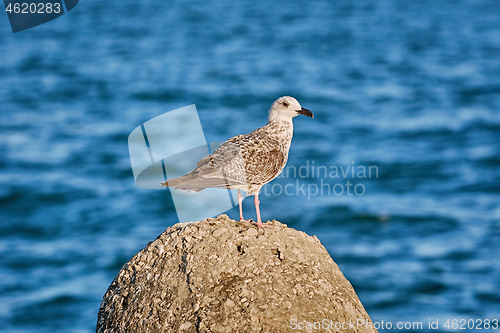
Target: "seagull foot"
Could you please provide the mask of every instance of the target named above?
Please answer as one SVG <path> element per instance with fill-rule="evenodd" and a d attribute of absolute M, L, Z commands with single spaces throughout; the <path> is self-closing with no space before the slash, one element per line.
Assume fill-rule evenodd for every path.
<path fill-rule="evenodd" d="M 258 228 L 269 227 L 274 227 L 274 226 L 262 223 L 263 222 L 258 221 L 257 224 Z"/>

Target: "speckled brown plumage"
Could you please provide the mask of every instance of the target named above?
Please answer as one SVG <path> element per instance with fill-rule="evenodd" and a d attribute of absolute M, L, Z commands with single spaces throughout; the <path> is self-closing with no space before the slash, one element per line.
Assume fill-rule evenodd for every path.
<path fill-rule="evenodd" d="M 238 135 L 225 142 L 210 155 L 205 157 L 198 162 L 196 168 L 186 175 L 168 180 L 160 185 L 173 188 L 197 192 L 207 188 L 226 188 L 244 190 L 248 196 L 256 195 L 256 205 L 258 205 L 258 194 L 262 186 L 276 178 L 282 171 L 287 163 L 289 150 L 293 134 L 293 117 L 302 114 L 313 117 L 310 111 L 301 107 L 293 97 L 285 96 L 278 99 L 274 102 L 269 112 L 268 123 L 264 126 L 244 135 Z"/>

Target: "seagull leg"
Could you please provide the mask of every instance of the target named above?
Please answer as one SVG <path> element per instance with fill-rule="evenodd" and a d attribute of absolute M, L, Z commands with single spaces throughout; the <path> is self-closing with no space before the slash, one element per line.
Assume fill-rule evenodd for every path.
<path fill-rule="evenodd" d="M 265 224 L 261 221 L 260 208 L 259 209 L 260 202 L 258 197 L 258 193 L 254 196 L 254 200 L 257 216 L 257 225 L 259 228 L 266 227 L 273 227 L 273 226 Z"/>
<path fill-rule="evenodd" d="M 243 197 L 241 193 L 241 190 L 238 190 L 238 200 L 239 204 L 240 220 L 238 221 L 243 222 L 246 220 L 243 218 L 242 205 Z"/>

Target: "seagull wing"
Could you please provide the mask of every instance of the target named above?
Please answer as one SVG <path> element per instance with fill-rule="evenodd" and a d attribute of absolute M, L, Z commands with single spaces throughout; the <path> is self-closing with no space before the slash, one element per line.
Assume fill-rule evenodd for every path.
<path fill-rule="evenodd" d="M 220 147 L 223 157 L 231 154 L 231 160 L 223 159 L 221 163 L 222 167 L 223 175 L 226 179 L 233 180 L 253 185 L 264 185 L 279 175 L 283 169 L 287 161 L 288 155 L 288 150 L 281 147 L 279 141 L 268 135 L 261 129 L 243 136 L 236 137 L 228 141 L 226 145 Z M 230 148 L 235 144 L 237 148 Z M 227 153 L 228 149 L 232 153 Z"/>
<path fill-rule="evenodd" d="M 205 157 L 198 162 L 196 168 L 189 173 L 183 176 L 171 179 L 161 184 L 167 187 L 171 187 L 184 190 L 200 191 L 206 188 L 230 188 L 233 186 L 242 186 L 246 184 L 244 178 L 237 176 L 244 173 L 244 165 L 241 159 L 241 150 L 239 146 L 240 141 L 245 136 L 239 135 L 225 142 L 212 154 Z M 227 174 L 227 171 L 232 171 L 231 174 Z M 243 172 L 238 172 L 239 168 Z"/>
<path fill-rule="evenodd" d="M 260 128 L 248 134 L 236 136 L 223 143 L 213 154 L 206 156 L 197 163 L 197 167 L 189 173 L 181 177 L 171 179 L 161 185 L 185 190 L 200 191 L 206 188 L 236 188 L 251 185 L 264 185 L 278 176 L 283 169 L 287 161 L 288 155 L 288 149 L 281 149 L 279 142 L 275 139 L 265 134 Z"/>

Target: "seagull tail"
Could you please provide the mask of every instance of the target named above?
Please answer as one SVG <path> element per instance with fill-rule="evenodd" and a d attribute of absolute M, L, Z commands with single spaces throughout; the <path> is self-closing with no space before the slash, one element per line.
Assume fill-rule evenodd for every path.
<path fill-rule="evenodd" d="M 162 186 L 183 190 L 190 191 L 195 191 L 197 192 L 202 190 L 205 188 L 200 188 L 200 186 L 196 184 L 196 179 L 193 179 L 189 174 L 179 177 L 171 179 L 159 184 Z"/>
<path fill-rule="evenodd" d="M 175 178 L 170 179 L 160 184 L 161 185 L 166 187 L 188 191 L 192 191 L 197 192 L 201 191 L 207 188 L 229 188 L 234 185 L 241 185 L 241 183 L 221 178 L 208 178 L 196 176 L 192 174 L 188 174 L 183 176 Z"/>

